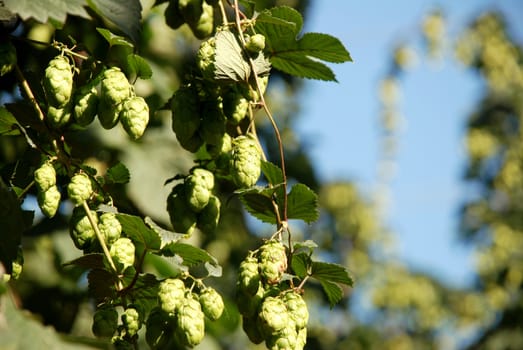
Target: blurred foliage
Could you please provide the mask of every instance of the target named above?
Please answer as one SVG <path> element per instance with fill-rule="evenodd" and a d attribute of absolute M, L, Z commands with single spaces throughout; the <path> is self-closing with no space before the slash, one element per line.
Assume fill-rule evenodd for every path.
<path fill-rule="evenodd" d="M 523 349 L 523 75 L 523 50 L 509 35 L 501 14 L 486 13 L 474 20 L 456 42 L 456 55 L 467 68 L 476 72 L 485 86 L 482 99 L 469 119 L 464 142 L 468 153 L 466 179 L 471 185 L 472 197 L 463 205 L 461 239 L 477 248 L 477 278 L 473 289 L 456 290 L 442 284 L 432 276 L 409 270 L 390 254 L 391 235 L 379 221 L 380 203 L 368 200 L 348 181 L 321 183 L 306 150 L 292 130 L 300 108 L 295 96 L 301 84 L 291 76 L 272 74 L 267 96 L 280 125 L 286 152 L 289 176 L 319 192 L 321 208 L 320 220 L 313 225 L 294 227 L 294 233 L 304 239 L 313 239 L 319 246 L 315 253 L 323 259 L 351 267 L 356 280 L 356 288 L 344 290 L 346 299 L 331 310 L 318 285 L 312 284 L 305 295 L 311 315 L 306 349 Z M 161 185 L 174 174 L 186 172 L 192 165 L 192 158 L 180 147 L 170 129 L 170 117 L 162 109 L 184 78 L 199 44 L 185 25 L 175 32 L 165 25 L 161 6 L 151 10 L 152 1 L 143 1 L 143 26 L 138 46 L 140 53 L 152 67 L 153 79 L 136 81 L 136 88 L 155 112 L 144 137 L 138 142 L 131 141 L 119 127 L 107 132 L 96 125 L 66 136 L 79 159 L 102 172 L 121 160 L 133 174 L 129 185 L 113 185 L 113 201 L 123 212 L 150 217 L 164 227 L 170 227 L 164 203 L 170 189 Z M 24 252 L 23 272 L 17 281 L 0 282 L 0 340 L 12 348 L 31 349 L 39 341 L 57 349 L 104 348 L 106 344 L 85 340 L 92 337 L 91 323 L 94 306 L 87 293 L 85 272 L 77 267 L 64 267 L 63 263 L 76 257 L 77 253 L 69 237 L 67 224 L 72 208 L 64 205 L 53 219 L 44 218 L 36 208 L 36 191 L 29 187 L 23 206 L 24 210 L 35 211 L 34 225 L 20 236 Z M 236 197 L 224 199 L 225 206 L 218 232 L 211 236 L 194 235 L 191 243 L 201 246 L 218 259 L 225 274 L 219 279 L 213 279 L 213 285 L 224 297 L 228 312 L 219 321 L 209 325 L 206 338 L 198 349 L 257 349 L 241 331 L 240 319 L 233 303 L 236 271 L 247 251 L 257 246 L 270 232 L 257 222 L 248 221 Z M 19 65 L 29 77 L 36 72 L 43 72 L 46 64 L 56 53 L 55 49 L 25 41 L 23 37 L 46 42 L 57 40 L 72 44 L 71 37 L 102 60 L 120 62 L 130 52 L 123 46 L 109 47 L 95 29 L 97 22 L 70 15 L 59 32 L 52 25 L 30 20 L 24 21 L 15 32 L 17 52 L 32 51 L 33 55 L 19 55 Z M 384 150 L 382 182 L 384 192 L 390 178 L 398 127 L 403 119 L 397 107 L 400 78 L 417 59 L 411 48 L 402 45 L 393 53 L 390 73 L 384 78 L 380 93 Z M 1 135 L 0 140 L 0 174 L 4 183 L 23 192 L 29 185 L 28 177 L 40 163 L 39 155 L 27 143 L 23 135 Z M 442 48 L 445 21 L 441 12 L 428 15 L 421 29 L 432 57 Z M 0 100 L 4 105 L 19 98 L 14 75 L 0 76 Z M 277 154 L 270 125 L 260 118 L 259 133 L 270 155 Z M 259 1 L 261 8 L 282 4 L 291 5 L 306 15 L 309 1 Z M 170 267 L 162 260 L 150 259 L 146 268 L 159 274 L 168 274 Z M 22 343 L 30 331 L 33 344 Z M 10 203 L 2 193 L 2 208 Z M 58 335 L 44 324 L 67 336 Z M 12 333 L 19 327 L 25 331 Z"/>

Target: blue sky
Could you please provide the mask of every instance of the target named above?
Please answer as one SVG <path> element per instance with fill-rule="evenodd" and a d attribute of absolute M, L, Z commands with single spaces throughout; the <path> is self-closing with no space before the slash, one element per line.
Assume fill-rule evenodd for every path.
<path fill-rule="evenodd" d="M 379 155 L 379 116 L 378 83 L 387 70 L 391 51 L 399 42 L 420 43 L 420 26 L 423 15 L 432 10 L 439 9 L 445 14 L 449 36 L 457 33 L 478 14 L 488 9 L 498 9 L 504 12 L 518 39 L 523 41 L 523 25 L 516 15 L 523 13 L 523 2 L 515 0 L 451 1 L 421 1 L 417 0 L 377 1 L 315 0 L 305 19 L 306 31 L 324 32 L 338 37 L 350 51 L 354 62 L 332 66 L 340 83 L 331 83 L 308 81 L 302 95 L 302 110 L 297 127 L 304 142 L 309 145 L 312 157 L 319 166 L 319 174 L 324 180 L 353 179 L 363 191 L 370 193 L 376 184 Z M 457 238 L 458 210 L 464 195 L 462 175 L 466 163 L 462 140 L 466 118 L 480 97 L 481 86 L 478 78 L 451 59 L 446 59 L 436 64 L 420 57 L 418 65 L 401 80 L 402 97 L 400 107 L 406 122 L 399 135 L 399 148 L 396 159 L 398 170 L 391 183 L 391 204 L 387 213 L 387 224 L 395 232 L 398 256 L 413 267 L 426 271 L 453 285 L 462 286 L 470 282 L 474 265 L 471 251 L 459 243 Z M 422 49 L 416 46 L 418 53 L 422 56 Z"/>

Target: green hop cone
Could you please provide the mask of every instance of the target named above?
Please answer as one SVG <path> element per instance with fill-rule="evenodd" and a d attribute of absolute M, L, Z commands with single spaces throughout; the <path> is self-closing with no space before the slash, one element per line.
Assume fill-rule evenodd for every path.
<path fill-rule="evenodd" d="M 203 116 L 200 129 L 199 131 L 202 138 L 206 143 L 211 144 L 217 144 L 221 142 L 226 131 L 226 119 L 219 105 L 213 103 L 209 103 L 204 105 L 203 112 Z"/>
<path fill-rule="evenodd" d="M 224 310 L 224 303 L 222 297 L 214 288 L 208 287 L 199 295 L 199 301 L 201 305 L 204 315 L 210 319 L 214 321 L 220 318 Z"/>
<path fill-rule="evenodd" d="M 179 1 L 177 0 L 169 0 L 168 5 L 165 10 L 164 15 L 165 20 L 167 25 L 171 28 L 173 29 L 177 29 L 182 25 L 185 23 L 185 19 L 184 19 L 182 14 L 179 9 Z"/>
<path fill-rule="evenodd" d="M 111 67 L 104 71 L 103 76 L 101 82 L 101 98 L 104 103 L 108 106 L 116 106 L 123 102 L 131 96 L 131 87 L 124 73 L 117 67 Z"/>
<path fill-rule="evenodd" d="M 233 178 L 235 185 L 240 188 L 248 188 L 254 186 L 261 174 L 261 155 L 258 146 L 254 140 L 247 136 L 239 136 L 232 140 L 232 150 L 230 168 L 230 172 Z"/>
<path fill-rule="evenodd" d="M 217 161 L 217 159 L 224 155 L 226 155 L 231 151 L 232 147 L 232 139 L 228 133 L 224 133 L 222 137 L 217 144 L 207 144 L 206 147 L 207 152 Z"/>
<path fill-rule="evenodd" d="M 203 0 L 178 0 L 178 8 L 184 19 L 188 24 L 196 24 L 201 16 L 203 11 L 203 7 L 202 6 Z"/>
<path fill-rule="evenodd" d="M 163 311 L 169 314 L 174 314 L 181 304 L 184 299 L 186 290 L 183 280 L 176 278 L 170 278 L 165 280 L 160 283 L 158 292 L 159 304 Z"/>
<path fill-rule="evenodd" d="M 289 350 L 287 349 L 298 350 L 303 348 L 297 347 L 298 341 L 298 333 L 293 323 L 292 322 L 276 333 L 270 336 L 266 340 L 266 344 L 268 349 L 273 350 Z"/>
<path fill-rule="evenodd" d="M 247 37 L 246 40 L 245 46 L 247 50 L 251 53 L 257 54 L 258 52 L 262 51 L 265 47 L 265 36 L 261 34 L 254 34 L 254 35 Z"/>
<path fill-rule="evenodd" d="M 188 22 L 189 26 L 191 29 L 195 37 L 199 39 L 204 39 L 208 37 L 212 34 L 214 26 L 214 11 L 213 7 L 205 2 L 202 2 L 202 12 L 196 23 Z"/>
<path fill-rule="evenodd" d="M 197 132 L 200 126 L 201 120 L 198 93 L 194 87 L 190 86 L 184 86 L 176 91 L 171 101 L 172 119 L 172 129 L 181 145 L 186 149 L 194 153 L 203 143 L 203 141 Z"/>
<path fill-rule="evenodd" d="M 99 220 L 98 227 L 101 234 L 104 238 L 105 242 L 109 245 L 111 245 L 120 238 L 121 232 L 122 232 L 122 228 L 121 224 L 114 213 L 104 213 L 100 215 Z"/>
<path fill-rule="evenodd" d="M 247 114 L 249 105 L 249 101 L 240 93 L 235 90 L 231 89 L 224 97 L 223 102 L 223 110 L 226 117 L 228 121 L 234 125 L 238 125 L 245 117 Z"/>
<path fill-rule="evenodd" d="M 178 184 L 172 190 L 167 199 L 167 209 L 170 219 L 170 221 L 175 231 L 180 233 L 191 234 L 196 226 L 197 220 L 197 214 L 191 210 L 188 204 L 188 201 L 184 184 Z"/>
<path fill-rule="evenodd" d="M 122 322 L 127 334 L 133 336 L 138 332 L 142 325 L 142 318 L 137 309 L 133 307 L 128 307 L 124 312 L 121 317 Z"/>
<path fill-rule="evenodd" d="M 0 77 L 8 73 L 13 70 L 17 62 L 17 56 L 16 49 L 11 42 L 2 42 L 0 45 Z"/>
<path fill-rule="evenodd" d="M 138 96 L 134 96 L 129 98 L 124 101 L 122 105 L 122 109 L 120 113 L 120 121 L 123 127 L 127 133 L 131 138 L 135 140 L 141 137 L 143 134 L 149 121 L 149 108 L 147 104 L 143 98 Z"/>
<path fill-rule="evenodd" d="M 243 291 L 249 295 L 253 295 L 257 293 L 260 281 L 260 275 L 258 269 L 258 260 L 254 257 L 248 256 L 241 262 L 239 268 L 238 281 L 238 285 L 239 289 Z"/>
<path fill-rule="evenodd" d="M 89 199 L 93 192 L 90 178 L 86 174 L 82 173 L 77 173 L 72 177 L 70 182 L 67 187 L 68 196 L 75 206 L 79 206 L 85 201 Z"/>
<path fill-rule="evenodd" d="M 247 294 L 245 290 L 238 289 L 236 296 L 236 303 L 241 314 L 246 317 L 254 317 L 258 314 L 260 306 L 263 300 L 266 296 L 266 293 L 260 281 L 257 291 L 254 295 Z"/>
<path fill-rule="evenodd" d="M 84 250 L 88 249 L 91 245 L 96 239 L 96 234 L 83 207 L 74 207 L 72 215 L 70 220 L 69 227 L 70 235 L 72 239 L 75 246 L 79 249 Z M 98 217 L 94 211 L 92 216 L 95 224 L 98 224 Z"/>
<path fill-rule="evenodd" d="M 252 317 L 247 317 L 243 316 L 242 319 L 242 327 L 247 336 L 248 336 L 249 340 L 255 344 L 259 344 L 263 342 L 264 340 L 263 336 L 260 331 L 258 326 L 257 319 L 258 318 Z"/>
<path fill-rule="evenodd" d="M 75 103 L 73 109 L 73 117 L 77 124 L 84 127 L 92 123 L 98 111 L 99 100 L 97 92 L 96 87 L 91 85 L 88 85 L 81 88 L 75 97 Z"/>
<path fill-rule="evenodd" d="M 198 215 L 197 220 L 197 227 L 201 230 L 206 233 L 211 233 L 215 231 L 218 225 L 220 217 L 220 213 L 221 203 L 218 197 L 211 195 L 206 206 L 204 208 Z"/>
<path fill-rule="evenodd" d="M 259 271 L 264 281 L 269 284 L 277 284 L 281 279 L 283 274 L 287 268 L 287 258 L 285 248 L 281 242 L 275 240 L 271 240 L 265 243 L 260 248 L 258 260 L 259 264 Z"/>
<path fill-rule="evenodd" d="M 201 43 L 199 49 L 197 53 L 197 64 L 203 76 L 207 79 L 214 80 L 215 71 L 216 41 L 216 37 L 211 37 Z"/>
<path fill-rule="evenodd" d="M 285 304 L 290 316 L 296 325 L 297 329 L 306 328 L 309 317 L 308 309 L 306 303 L 301 295 L 294 291 L 288 291 L 283 296 L 283 300 Z"/>
<path fill-rule="evenodd" d="M 119 239 L 114 242 L 109 251 L 112 259 L 117 268 L 121 271 L 128 267 L 133 265 L 135 260 L 135 247 L 132 241 L 128 238 L 124 237 L 120 237 Z"/>
<path fill-rule="evenodd" d="M 63 56 L 57 56 L 50 61 L 45 71 L 45 75 L 43 79 L 43 87 L 46 94 L 49 105 L 58 109 L 62 108 L 70 101 L 73 90 L 73 74 L 69 60 Z"/>
<path fill-rule="evenodd" d="M 93 319 L 92 330 L 94 335 L 98 337 L 112 337 L 115 332 L 116 332 L 118 323 L 118 313 L 114 307 L 110 306 L 99 308 L 94 314 Z"/>
<path fill-rule="evenodd" d="M 17 280 L 20 276 L 22 272 L 24 263 L 23 250 L 21 247 L 18 247 L 17 254 L 16 258 L 11 262 L 11 272 L 10 276 L 13 280 Z"/>
<path fill-rule="evenodd" d="M 275 333 L 284 329 L 292 320 L 290 318 L 283 300 L 277 297 L 273 297 L 269 296 L 264 299 L 261 305 L 258 317 L 260 322 L 261 330 L 265 337 L 268 337 Z"/>
<path fill-rule="evenodd" d="M 146 322 L 146 329 L 145 338 L 148 345 L 153 349 L 169 349 L 168 345 L 172 338 L 172 330 L 174 326 L 173 322 L 173 318 L 164 312 L 158 307 L 154 307 L 151 311 L 148 316 Z"/>
<path fill-rule="evenodd" d="M 298 330 L 298 332 L 296 344 L 296 349 L 299 350 L 303 349 L 305 346 L 307 339 L 307 328 L 302 328 Z"/>
<path fill-rule="evenodd" d="M 201 212 L 205 208 L 208 203 L 212 193 L 211 192 L 214 185 L 214 177 L 213 173 L 205 169 L 198 168 L 193 171 L 193 173 L 186 178 L 184 184 L 188 203 L 191 209 L 196 212 Z"/>
<path fill-rule="evenodd" d="M 49 105 L 47 112 L 47 119 L 52 127 L 58 128 L 63 126 L 67 124 L 71 119 L 71 107 L 69 104 L 62 107 L 56 107 Z"/>
<path fill-rule="evenodd" d="M 59 207 L 61 195 L 56 185 L 49 187 L 46 191 L 39 191 L 37 197 L 38 204 L 42 212 L 45 216 L 50 218 L 54 217 Z"/>
<path fill-rule="evenodd" d="M 102 100 L 100 102 L 99 100 L 98 118 L 102 127 L 105 129 L 112 129 L 117 124 L 119 120 L 120 114 L 123 108 L 123 104 L 121 103 L 115 106 L 108 105 L 107 103 Z"/>
<path fill-rule="evenodd" d="M 44 192 L 50 188 L 56 185 L 56 172 L 54 167 L 51 162 L 44 162 L 39 168 L 35 170 L 34 174 L 34 178 L 36 186 L 39 191 Z"/>
<path fill-rule="evenodd" d="M 205 324 L 204 315 L 199 302 L 196 298 L 189 294 L 183 301 L 178 309 L 177 326 L 175 333 L 176 338 L 183 344 L 192 347 L 196 346 L 203 340 L 204 336 Z"/>

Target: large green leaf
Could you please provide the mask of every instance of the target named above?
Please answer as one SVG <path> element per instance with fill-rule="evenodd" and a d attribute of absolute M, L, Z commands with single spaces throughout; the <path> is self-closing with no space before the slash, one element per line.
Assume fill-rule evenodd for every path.
<path fill-rule="evenodd" d="M 159 250 L 161 245 L 161 239 L 159 234 L 155 231 L 146 226 L 144 222 L 140 217 L 126 214 L 117 214 L 117 218 L 121 223 L 123 232 L 134 242 L 143 244 L 145 249 L 154 250 Z"/>
<path fill-rule="evenodd" d="M 72 350 L 83 350 L 107 348 L 109 346 L 107 340 L 99 340 L 93 339 L 88 341 L 92 346 L 85 345 L 73 341 L 81 339 L 75 339 L 58 334 L 53 327 L 45 326 L 35 317 L 25 311 L 17 309 L 14 303 L 14 298 L 7 296 L 3 296 L 0 300 L 2 307 L 2 325 L 0 328 L 0 348 L 5 349 L 49 349 Z"/>
<path fill-rule="evenodd" d="M 87 0 L 88 6 L 101 16 L 107 19 L 114 24 L 126 35 L 134 42 L 137 42 L 139 38 L 141 26 L 141 14 L 142 8 L 140 0 Z"/>
<path fill-rule="evenodd" d="M 262 12 L 256 19 L 256 31 L 266 36 L 266 49 L 273 67 L 287 73 L 298 77 L 331 81 L 336 81 L 335 75 L 330 68 L 320 61 L 340 63 L 352 60 L 349 53 L 338 39 L 327 34 L 317 33 L 306 33 L 298 39 L 304 21 L 299 13 L 290 7 L 280 6 Z"/>
<path fill-rule="evenodd" d="M 312 262 L 310 276 L 318 280 L 321 284 L 325 293 L 326 293 L 328 299 L 331 307 L 342 299 L 342 290 L 339 284 L 343 284 L 349 286 L 353 286 L 353 280 L 348 271 L 345 267 L 338 264 L 314 261 Z"/>
<path fill-rule="evenodd" d="M 343 295 L 342 288 L 341 290 L 340 286 L 334 283 L 324 280 L 319 280 L 324 292 L 325 292 L 331 308 L 342 299 Z"/>
<path fill-rule="evenodd" d="M 316 221 L 319 216 L 317 194 L 305 185 L 299 183 L 294 185 L 288 195 L 287 206 L 287 215 L 288 219 L 299 219 L 309 223 Z"/>
<path fill-rule="evenodd" d="M 7 273 L 11 273 L 12 269 L 12 263 L 16 258 L 18 253 L 18 249 L 21 242 L 22 233 L 32 224 L 32 215 L 26 215 L 31 212 L 22 211 L 21 204 L 14 192 L 3 182 L 2 178 L 0 178 L 0 227 L 3 233 L 2 238 L 0 241 L 0 262 L 3 263 Z"/>
<path fill-rule="evenodd" d="M 211 263 L 218 266 L 216 259 L 206 251 L 200 248 L 184 243 L 174 242 L 166 245 L 162 248 L 161 253 L 166 256 L 178 256 L 183 259 L 183 263 L 185 266 L 192 267 L 198 265 L 198 264 Z"/>
<path fill-rule="evenodd" d="M 4 0 L 5 6 L 8 9 L 12 12 L 17 14 L 24 20 L 31 18 L 43 23 L 47 23 L 51 19 L 59 22 L 64 23 L 68 14 L 69 14 L 87 18 L 90 18 L 84 7 L 88 4 L 86 0 L 69 0 L 65 1 L 61 0 Z"/>
<path fill-rule="evenodd" d="M 246 190 L 238 191 L 236 192 L 240 195 L 240 199 L 249 213 L 261 221 L 272 224 L 277 224 L 277 218 L 275 208 L 273 204 L 273 195 L 280 186 L 272 187 L 273 188 L 255 186 Z"/>

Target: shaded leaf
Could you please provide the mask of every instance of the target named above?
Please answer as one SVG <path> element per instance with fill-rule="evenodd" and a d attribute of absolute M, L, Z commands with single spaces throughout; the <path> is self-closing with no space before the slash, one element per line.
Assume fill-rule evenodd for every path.
<path fill-rule="evenodd" d="M 8 9 L 12 12 L 17 14 L 24 20 L 31 18 L 33 18 L 40 22 L 45 23 L 52 19 L 63 24 L 66 20 L 67 14 L 69 14 L 87 18 L 90 18 L 84 7 L 88 4 L 86 0 L 69 0 L 65 1 L 47 0 L 41 0 L 37 1 L 31 0 L 4 0 L 5 6 Z"/>
<path fill-rule="evenodd" d="M 300 219 L 308 223 L 316 221 L 319 216 L 317 194 L 305 185 L 299 183 L 294 185 L 288 195 L 287 217 L 290 219 Z"/>
<path fill-rule="evenodd" d="M 6 136 L 11 135 L 11 136 L 20 134 L 20 130 L 18 128 L 16 119 L 4 106 L 0 107 L 0 136 Z"/>
<path fill-rule="evenodd" d="M 251 69 L 248 63 L 243 56 L 242 49 L 234 34 L 228 31 L 221 31 L 215 34 L 216 41 L 215 54 L 215 80 L 236 81 L 246 81 L 250 75 Z"/>
<path fill-rule="evenodd" d="M 113 23 L 126 35 L 134 42 L 138 42 L 141 25 L 141 14 L 142 8 L 140 0 L 86 0 L 90 8 Z"/>
<path fill-rule="evenodd" d="M 152 70 L 150 66 L 146 60 L 142 57 L 136 54 L 129 54 L 126 59 L 128 74 L 130 76 L 134 75 L 141 79 L 150 79 L 152 76 Z"/>
<path fill-rule="evenodd" d="M 206 262 L 218 265 L 216 259 L 212 256 L 206 251 L 200 248 L 184 243 L 175 242 L 168 244 L 162 248 L 161 253 L 166 256 L 178 256 L 182 258 L 184 266 L 192 267 Z"/>
<path fill-rule="evenodd" d="M 291 263 L 292 269 L 295 275 L 301 278 L 303 278 L 308 275 L 309 269 L 309 267 L 311 263 L 310 255 L 303 253 L 299 253 L 301 254 L 293 254 Z"/>
<path fill-rule="evenodd" d="M 222 268 L 221 266 L 216 264 L 212 264 L 208 262 L 205 262 L 204 265 L 208 273 L 208 276 L 217 277 L 221 277 L 222 275 Z"/>
<path fill-rule="evenodd" d="M 108 29 L 102 28 L 96 28 L 96 29 L 106 40 L 109 44 L 111 46 L 117 46 L 119 45 L 124 46 L 133 47 L 133 44 L 126 39 L 125 37 L 114 34 L 110 31 Z"/>
<path fill-rule="evenodd" d="M 107 170 L 106 175 L 106 177 L 107 183 L 120 184 L 125 184 L 129 182 L 130 178 L 130 173 L 128 169 L 123 163 L 119 162 L 118 162 Z"/>
<path fill-rule="evenodd" d="M 86 254 L 79 257 L 73 260 L 63 263 L 63 266 L 69 266 L 71 265 L 78 266 L 89 269 L 104 269 L 104 255 L 100 253 L 93 253 L 91 254 Z"/>
<path fill-rule="evenodd" d="M 178 241 L 181 239 L 186 237 L 186 235 L 167 230 L 161 227 L 157 224 L 149 217 L 145 217 L 144 220 L 147 225 L 154 231 L 159 234 L 159 235 L 161 239 L 161 247 L 164 247 L 166 244 Z"/>
<path fill-rule="evenodd" d="M 277 223 L 275 209 L 272 200 L 272 198 L 276 188 L 252 187 L 252 188 L 238 192 L 240 196 L 240 199 L 249 213 L 263 222 L 274 224 Z"/>
<path fill-rule="evenodd" d="M 152 250 L 156 250 L 160 249 L 161 243 L 161 239 L 158 233 L 151 229 L 146 226 L 144 222 L 140 217 L 132 215 L 124 214 L 117 214 L 116 217 L 120 222 L 122 226 L 122 231 L 135 243 L 141 243 L 147 249 Z"/>
<path fill-rule="evenodd" d="M 87 276 L 88 282 L 88 290 L 90 295 L 98 301 L 102 301 L 106 298 L 113 298 L 115 294 L 115 289 L 116 277 L 105 269 L 94 269 L 89 272 Z"/>

